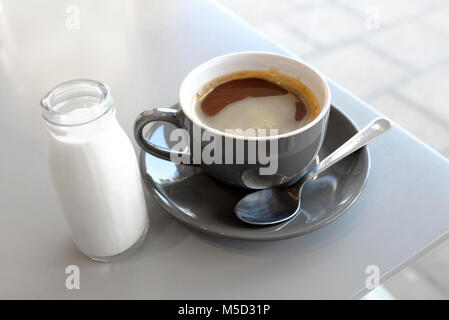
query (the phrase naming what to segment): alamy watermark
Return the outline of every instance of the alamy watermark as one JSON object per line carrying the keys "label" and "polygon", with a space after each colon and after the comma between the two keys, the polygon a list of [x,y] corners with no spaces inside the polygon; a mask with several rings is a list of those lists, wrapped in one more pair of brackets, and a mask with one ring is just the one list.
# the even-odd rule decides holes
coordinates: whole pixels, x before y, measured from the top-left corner
{"label": "alamy watermark", "polygon": [[365,27],[370,30],[375,30],[380,29],[381,25],[380,10],[377,6],[367,6],[365,10],[366,15],[365,22]]}
{"label": "alamy watermark", "polygon": [[74,5],[68,5],[65,11],[67,15],[66,17],[65,24],[66,29],[70,31],[77,30],[81,29],[80,28],[80,9],[78,6]]}
{"label": "alamy watermark", "polygon": [[190,136],[187,130],[178,128],[173,130],[170,135],[170,141],[177,142],[171,149],[173,151],[170,156],[170,160],[178,164],[257,164],[261,165],[259,172],[260,175],[272,175],[276,173],[278,169],[278,139],[273,137],[278,135],[278,129],[226,129],[224,132],[229,136],[216,134],[202,130],[198,126],[194,125],[192,129],[192,136]]}
{"label": "alamy watermark", "polygon": [[78,266],[74,265],[70,265],[66,267],[65,272],[68,276],[66,278],[65,285],[68,290],[79,290],[80,288],[80,270]]}
{"label": "alamy watermark", "polygon": [[374,289],[379,285],[380,281],[380,268],[376,265],[368,265],[365,269],[365,274],[369,275],[366,277],[365,282],[365,287],[370,290]]}

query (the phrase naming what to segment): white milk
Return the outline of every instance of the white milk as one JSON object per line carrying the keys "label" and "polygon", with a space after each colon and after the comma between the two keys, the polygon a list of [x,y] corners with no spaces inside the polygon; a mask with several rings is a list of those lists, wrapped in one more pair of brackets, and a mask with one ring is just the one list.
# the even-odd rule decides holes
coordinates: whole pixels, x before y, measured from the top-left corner
{"label": "white milk", "polygon": [[281,134],[293,131],[307,124],[310,120],[310,114],[308,114],[300,121],[295,120],[296,109],[295,104],[297,98],[291,94],[272,96],[262,97],[250,97],[231,103],[224,108],[217,114],[213,116],[209,116],[204,113],[201,108],[201,101],[195,105],[195,114],[200,121],[208,126],[224,132],[228,129],[232,129],[237,134],[239,134],[239,129],[243,130],[252,129],[265,129],[268,133],[270,129],[277,129],[279,134]]}
{"label": "white milk", "polygon": [[71,230],[73,239],[80,251],[94,259],[101,260],[111,260],[113,256],[119,255],[134,245],[145,235],[148,225],[148,216],[136,156],[130,140],[117,121],[113,106],[105,108],[106,112],[95,119],[79,125],[62,125],[49,123],[53,118],[62,122],[74,119],[79,115],[80,119],[87,114],[85,110],[96,109],[88,105],[76,110],[77,101],[73,100],[66,111],[60,112],[66,118],[58,118],[49,112],[43,111],[44,118],[50,119],[47,125],[52,137],[49,155],[50,170],[56,191]]}

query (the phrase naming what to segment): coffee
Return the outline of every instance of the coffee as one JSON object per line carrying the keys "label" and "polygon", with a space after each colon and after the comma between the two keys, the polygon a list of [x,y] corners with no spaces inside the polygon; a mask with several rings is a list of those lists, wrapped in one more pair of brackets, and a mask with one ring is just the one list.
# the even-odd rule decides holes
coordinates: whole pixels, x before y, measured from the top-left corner
{"label": "coffee", "polygon": [[[331,94],[327,83],[319,73],[303,62],[281,55],[263,52],[239,52],[225,55],[208,60],[188,73],[179,89],[179,103],[172,108],[158,108],[148,112],[144,112],[136,119],[134,134],[140,147],[153,156],[172,161],[177,164],[198,165],[208,174],[220,181],[235,186],[256,189],[275,187],[293,182],[312,163],[321,147],[330,111]],[[143,132],[148,124],[157,121],[167,121],[178,128],[170,132],[170,142],[177,142],[169,150],[148,142],[153,140]],[[256,137],[246,131],[262,128],[279,128],[281,135],[277,132],[259,130]],[[212,99],[214,93],[219,99],[213,103],[203,103],[208,96]],[[240,135],[228,129],[247,129]],[[215,93],[225,89],[229,90],[232,94],[221,94]],[[219,86],[232,81],[245,79],[223,86]],[[252,86],[251,90],[241,88],[248,85]],[[273,138],[265,138],[267,133]],[[298,101],[303,103],[304,109]]]}
{"label": "coffee", "polygon": [[318,116],[319,110],[318,101],[310,89],[297,79],[273,70],[268,71],[241,71],[223,76],[208,82],[195,94],[194,107],[195,114],[201,122],[210,127],[224,132],[230,130],[237,135],[248,135],[248,131],[257,133],[260,129],[265,129],[268,135],[270,129],[276,129],[278,134],[290,132],[305,126]]}

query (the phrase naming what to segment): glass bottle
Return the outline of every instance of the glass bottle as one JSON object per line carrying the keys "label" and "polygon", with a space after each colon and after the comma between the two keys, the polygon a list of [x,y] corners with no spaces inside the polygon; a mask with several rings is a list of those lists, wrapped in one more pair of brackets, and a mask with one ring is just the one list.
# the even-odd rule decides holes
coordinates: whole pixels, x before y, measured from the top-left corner
{"label": "glass bottle", "polygon": [[103,261],[115,260],[144,240],[148,227],[148,215],[135,152],[130,140],[117,121],[112,97],[109,88],[101,82],[83,79],[67,81],[53,88],[41,101],[41,111],[51,138],[49,154],[50,171],[56,191],[72,233],[72,237],[79,250],[92,259]]}

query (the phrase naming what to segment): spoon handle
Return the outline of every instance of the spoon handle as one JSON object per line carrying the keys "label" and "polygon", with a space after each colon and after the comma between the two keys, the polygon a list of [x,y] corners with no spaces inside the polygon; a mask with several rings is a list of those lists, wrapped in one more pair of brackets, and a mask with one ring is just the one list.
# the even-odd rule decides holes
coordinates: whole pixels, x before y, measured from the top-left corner
{"label": "spoon handle", "polygon": [[362,129],[355,135],[323,160],[313,169],[306,175],[311,178],[312,178],[319,174],[331,166],[347,156],[352,153],[364,146],[369,142],[389,129],[391,126],[390,122],[384,118],[376,118]]}

